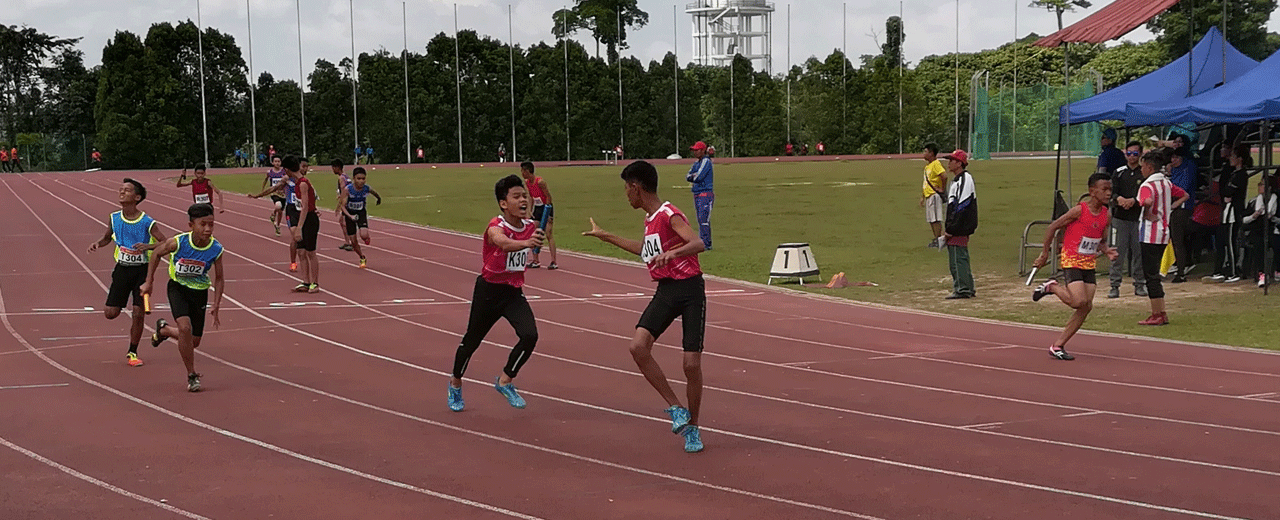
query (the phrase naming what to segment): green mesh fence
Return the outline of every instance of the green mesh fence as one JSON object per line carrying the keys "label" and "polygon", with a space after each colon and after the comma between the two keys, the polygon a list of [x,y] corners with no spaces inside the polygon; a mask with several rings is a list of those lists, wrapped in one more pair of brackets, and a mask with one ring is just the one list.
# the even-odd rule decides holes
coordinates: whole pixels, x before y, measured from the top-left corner
{"label": "green mesh fence", "polygon": [[[993,154],[1015,152],[1043,152],[1054,151],[1059,138],[1058,111],[1064,100],[1065,86],[1041,84],[1017,89],[1008,86],[989,89],[978,89],[973,108],[972,144],[974,158],[989,159]],[[1093,155],[1100,153],[1101,125],[1094,123],[1072,125],[1068,142],[1071,149]],[[1072,102],[1091,97],[1096,91],[1092,80],[1071,85],[1069,93]]]}

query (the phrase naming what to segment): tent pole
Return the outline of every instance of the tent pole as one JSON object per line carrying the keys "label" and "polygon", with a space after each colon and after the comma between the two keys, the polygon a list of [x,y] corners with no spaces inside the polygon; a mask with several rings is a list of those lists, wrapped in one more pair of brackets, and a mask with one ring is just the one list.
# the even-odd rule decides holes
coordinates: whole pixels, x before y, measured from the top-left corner
{"label": "tent pole", "polygon": [[[1267,252],[1271,246],[1271,241],[1274,240],[1273,233],[1266,232],[1267,224],[1274,228],[1275,224],[1271,222],[1272,214],[1266,214],[1267,205],[1273,195],[1273,178],[1274,174],[1272,170],[1273,160],[1272,145],[1270,141],[1270,121],[1264,121],[1261,126],[1261,161],[1265,168],[1262,173],[1265,184],[1262,203],[1264,216],[1267,220],[1263,228],[1263,247],[1261,253],[1264,259]],[[1266,262],[1262,262],[1263,267],[1264,295],[1269,295],[1269,288],[1272,282],[1273,273],[1277,270],[1277,263],[1280,259],[1273,256],[1270,269],[1266,269]]]}

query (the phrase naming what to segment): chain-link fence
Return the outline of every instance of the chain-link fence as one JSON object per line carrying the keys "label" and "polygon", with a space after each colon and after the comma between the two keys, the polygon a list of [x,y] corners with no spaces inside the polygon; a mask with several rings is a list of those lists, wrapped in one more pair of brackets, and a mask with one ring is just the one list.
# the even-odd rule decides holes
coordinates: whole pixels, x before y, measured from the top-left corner
{"label": "chain-link fence", "polygon": [[1041,152],[1057,150],[1060,136],[1072,150],[1095,155],[1100,152],[1101,125],[1095,124],[1071,125],[1069,136],[1059,135],[1059,109],[1068,97],[1071,103],[1090,97],[1096,92],[1095,80],[1090,79],[1067,87],[1043,83],[1026,87],[1016,88],[1002,84],[992,90],[981,73],[974,76],[972,92],[970,145],[975,158],[988,160],[993,154],[1013,152]]}

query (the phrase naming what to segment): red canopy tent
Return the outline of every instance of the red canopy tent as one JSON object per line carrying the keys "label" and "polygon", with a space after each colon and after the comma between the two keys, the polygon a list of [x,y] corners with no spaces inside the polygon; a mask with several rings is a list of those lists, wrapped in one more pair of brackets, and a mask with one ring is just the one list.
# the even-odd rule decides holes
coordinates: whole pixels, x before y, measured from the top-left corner
{"label": "red canopy tent", "polygon": [[1178,0],[1117,0],[1069,27],[1037,40],[1034,45],[1044,47],[1053,47],[1066,43],[1100,43],[1114,39],[1128,33],[1178,2]]}

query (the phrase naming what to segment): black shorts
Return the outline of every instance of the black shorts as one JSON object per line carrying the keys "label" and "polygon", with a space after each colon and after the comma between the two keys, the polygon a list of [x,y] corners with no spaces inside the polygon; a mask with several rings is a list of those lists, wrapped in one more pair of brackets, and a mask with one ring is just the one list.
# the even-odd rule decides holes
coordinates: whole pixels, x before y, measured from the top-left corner
{"label": "black shorts", "polygon": [[300,210],[295,205],[287,204],[285,208],[285,214],[288,227],[296,227],[299,225],[300,217]]}
{"label": "black shorts", "polygon": [[357,233],[358,228],[368,228],[368,218],[366,210],[354,211],[347,210],[356,218],[354,220],[343,215],[345,221],[346,235],[351,236]]}
{"label": "black shorts", "polygon": [[320,222],[319,214],[315,212],[311,212],[306,215],[301,227],[301,232],[302,238],[297,244],[298,249],[312,252],[316,251],[318,234]]}
{"label": "black shorts", "polygon": [[208,290],[198,290],[189,288],[175,281],[170,280],[167,287],[168,300],[175,320],[182,317],[186,317],[190,320],[193,337],[201,337],[203,333],[208,296]]}
{"label": "black shorts", "polygon": [[[537,221],[541,221],[544,209],[548,207],[547,205],[536,205],[533,210],[532,220]],[[549,220],[554,218],[554,208],[552,207],[549,214],[547,216]]]}
{"label": "black shorts", "polygon": [[272,194],[271,199],[274,204],[280,205],[282,208],[286,203],[286,199],[281,196]]}
{"label": "black shorts", "polygon": [[149,265],[130,266],[117,264],[112,273],[112,281],[106,301],[106,307],[125,308],[131,294],[134,307],[142,307],[144,302],[141,295],[140,288],[146,281]]}
{"label": "black shorts", "polygon": [[1063,269],[1065,282],[1064,283],[1068,285],[1073,282],[1081,281],[1087,284],[1096,285],[1096,274],[1095,270],[1088,270],[1073,268]]}
{"label": "black shorts", "polygon": [[702,275],[682,280],[668,279],[659,280],[657,289],[651,301],[643,313],[636,327],[649,331],[656,340],[669,327],[676,317],[682,317],[683,335],[682,345],[685,352],[702,352],[705,332],[706,295],[705,290],[705,282]]}

